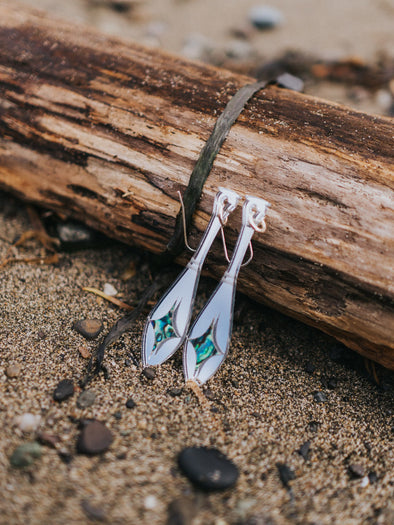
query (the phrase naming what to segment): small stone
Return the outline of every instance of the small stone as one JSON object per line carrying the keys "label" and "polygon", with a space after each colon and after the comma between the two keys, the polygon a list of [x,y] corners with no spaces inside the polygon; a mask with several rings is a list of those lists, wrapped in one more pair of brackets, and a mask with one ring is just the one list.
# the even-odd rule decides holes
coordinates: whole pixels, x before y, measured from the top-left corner
{"label": "small stone", "polygon": [[304,81],[300,78],[289,73],[283,73],[276,78],[276,83],[281,87],[291,90],[299,92],[302,92],[304,88]]}
{"label": "small stone", "polygon": [[79,348],[79,352],[81,356],[85,359],[86,359],[90,358],[90,354],[91,356],[89,349],[83,346],[82,346],[80,347]]}
{"label": "small stone", "polygon": [[229,58],[237,60],[246,60],[252,56],[253,50],[251,45],[247,41],[238,39],[233,39],[235,40],[230,41],[226,47],[226,54]]}
{"label": "small stone", "polygon": [[279,25],[283,23],[284,19],[282,13],[276,8],[264,5],[256,5],[249,10],[248,16],[249,20],[257,29],[262,30],[272,29]]}
{"label": "small stone", "polygon": [[56,387],[53,394],[53,399],[56,401],[60,402],[68,398],[73,395],[74,391],[74,385],[72,380],[68,379],[63,379],[65,380],[60,381]]}
{"label": "small stone", "polygon": [[178,463],[181,470],[192,483],[201,489],[207,491],[215,491],[224,490],[234,485],[238,479],[239,473],[238,469],[234,463],[218,450],[213,448],[199,447],[189,447],[182,450],[178,457]]}
{"label": "small stone", "polygon": [[42,448],[39,443],[35,442],[31,442],[20,445],[16,448],[10,458],[10,462],[13,467],[20,468],[29,466],[33,464],[35,460],[41,457],[42,452]]}
{"label": "small stone", "polygon": [[132,409],[135,408],[136,404],[134,400],[131,398],[129,398],[126,402],[125,404],[128,409]]}
{"label": "small stone", "polygon": [[363,478],[365,475],[365,471],[364,467],[360,464],[350,464],[348,469],[351,476],[351,477],[356,478]]}
{"label": "small stone", "polygon": [[35,415],[30,413],[26,413],[22,415],[15,418],[15,423],[21,431],[27,433],[36,431],[40,425],[41,421],[41,415]]}
{"label": "small stone", "polygon": [[17,364],[12,364],[6,368],[5,373],[8,378],[14,378],[18,377],[21,371],[21,366]]}
{"label": "small stone", "polygon": [[372,471],[368,474],[368,476],[370,484],[376,483],[378,479],[376,472]]}
{"label": "small stone", "polygon": [[333,390],[334,389],[337,387],[337,379],[334,377],[330,377],[327,382],[327,386],[328,388]]}
{"label": "small stone", "polygon": [[174,500],[169,504],[166,525],[192,525],[195,516],[197,511],[196,501],[190,497],[185,496]]}
{"label": "small stone", "polygon": [[208,38],[203,35],[199,33],[192,33],[194,34],[189,34],[185,41],[181,51],[182,55],[191,60],[202,60],[213,49],[214,45]]}
{"label": "small stone", "polygon": [[147,379],[152,380],[155,378],[156,374],[156,369],[155,369],[152,367],[146,367],[142,372],[142,373]]}
{"label": "small stone", "polygon": [[132,363],[130,359],[125,359],[124,363],[126,365],[124,366],[130,367]]}
{"label": "small stone", "polygon": [[70,464],[73,458],[72,454],[70,452],[66,447],[62,447],[57,451],[58,453],[59,458],[66,464]]}
{"label": "small stone", "polygon": [[361,480],[360,486],[363,488],[367,487],[370,483],[369,478],[366,474],[366,476],[364,476]]}
{"label": "small stone", "polygon": [[122,419],[122,413],[119,411],[118,411],[114,413],[113,416],[116,420],[118,420]]}
{"label": "small stone", "polygon": [[67,221],[58,223],[56,227],[57,231],[57,235],[62,244],[62,247],[72,249],[79,248],[83,248],[88,246],[92,244],[97,236],[96,232],[83,224],[71,221]]}
{"label": "small stone", "polygon": [[105,283],[103,289],[103,291],[106,295],[111,296],[116,296],[118,293],[117,289],[111,284],[109,283]]}
{"label": "small stone", "polygon": [[73,324],[73,329],[75,330],[87,339],[93,339],[99,335],[103,328],[103,324],[101,320],[95,319],[85,319],[77,321]]}
{"label": "small stone", "polygon": [[211,389],[207,389],[209,388],[205,389],[203,393],[204,393],[205,397],[209,400],[213,401],[215,400],[215,396]]}
{"label": "small stone", "polygon": [[277,467],[280,479],[285,488],[289,488],[289,483],[290,481],[295,479],[295,474],[293,470],[285,464],[279,463],[276,464]]}
{"label": "small stone", "polygon": [[43,431],[39,433],[37,437],[41,444],[52,447],[52,448],[56,448],[56,445],[61,441],[59,437],[57,436],[44,431]]}
{"label": "small stone", "polygon": [[145,497],[144,502],[144,506],[146,510],[153,510],[158,506],[158,502],[157,498],[153,495],[149,495]]}
{"label": "small stone", "polygon": [[93,505],[87,500],[82,500],[81,503],[81,507],[84,512],[89,519],[97,521],[105,521],[106,517],[105,513],[102,508]]}
{"label": "small stone", "polygon": [[181,395],[183,391],[183,389],[182,388],[178,388],[174,387],[167,390],[167,392],[170,396],[175,397],[177,397]]}
{"label": "small stone", "polygon": [[94,391],[90,390],[85,390],[79,395],[76,403],[78,408],[83,409],[87,408],[93,405],[94,402],[96,398],[96,394]]}
{"label": "small stone", "polygon": [[313,394],[314,398],[315,401],[319,403],[325,402],[327,401],[327,397],[325,394],[325,393],[318,391]]}
{"label": "small stone", "polygon": [[298,452],[306,461],[308,458],[310,447],[310,441],[306,441],[300,448],[298,451]]}
{"label": "small stone", "polygon": [[86,424],[81,432],[77,442],[77,450],[81,453],[90,455],[104,453],[109,447],[113,440],[113,436],[109,429],[100,421],[95,420]]}

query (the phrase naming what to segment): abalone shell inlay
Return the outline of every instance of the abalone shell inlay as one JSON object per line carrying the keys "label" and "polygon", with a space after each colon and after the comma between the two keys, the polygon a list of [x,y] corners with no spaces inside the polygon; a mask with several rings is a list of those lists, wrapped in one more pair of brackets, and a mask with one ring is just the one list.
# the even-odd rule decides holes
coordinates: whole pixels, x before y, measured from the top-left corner
{"label": "abalone shell inlay", "polygon": [[214,323],[213,322],[204,334],[194,339],[191,339],[190,341],[194,348],[196,353],[196,370],[209,358],[218,353],[213,340]]}
{"label": "abalone shell inlay", "polygon": [[179,337],[175,330],[173,324],[173,320],[175,308],[175,303],[170,310],[166,315],[159,319],[151,321],[153,328],[155,336],[155,342],[152,351],[155,352],[161,344],[166,340],[175,337]]}

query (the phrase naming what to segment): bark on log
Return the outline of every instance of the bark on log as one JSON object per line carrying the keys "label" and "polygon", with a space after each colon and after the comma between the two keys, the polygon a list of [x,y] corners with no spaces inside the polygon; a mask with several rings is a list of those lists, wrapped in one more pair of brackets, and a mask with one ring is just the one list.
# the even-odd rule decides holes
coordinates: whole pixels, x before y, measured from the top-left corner
{"label": "bark on log", "polygon": [[[179,206],[176,191],[184,189],[201,148],[211,132],[216,117],[237,89],[252,79],[107,37],[63,22],[54,21],[37,12],[4,0],[0,6],[0,186],[23,198],[80,219],[111,236],[154,252],[162,251],[170,237]],[[217,158],[196,213],[192,241],[196,243],[209,218],[213,197],[219,185],[230,187],[241,194],[255,194],[271,202],[265,234],[254,236],[255,260],[240,273],[239,288],[249,296],[315,326],[379,363],[394,369],[394,216],[393,133],[392,120],[358,113],[347,108],[307,96],[272,87],[260,92],[242,113]],[[210,258],[208,268],[212,276],[220,277],[226,266],[218,244]],[[239,225],[239,214],[229,220],[228,237],[234,243]]]}

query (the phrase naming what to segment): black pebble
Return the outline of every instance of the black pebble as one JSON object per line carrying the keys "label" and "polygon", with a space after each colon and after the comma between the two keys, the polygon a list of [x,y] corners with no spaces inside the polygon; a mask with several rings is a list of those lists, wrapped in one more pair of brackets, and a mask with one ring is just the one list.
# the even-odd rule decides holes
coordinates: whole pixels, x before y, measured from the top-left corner
{"label": "black pebble", "polygon": [[167,392],[168,394],[173,397],[177,397],[181,395],[183,391],[183,389],[181,388],[171,388],[167,390]]}
{"label": "black pebble", "polygon": [[306,460],[307,460],[310,448],[310,441],[306,441],[300,448],[298,451],[299,454]]}
{"label": "black pebble", "polygon": [[310,421],[308,425],[310,431],[313,432],[317,432],[318,428],[320,424],[319,422],[315,421]]}
{"label": "black pebble", "polygon": [[222,453],[216,449],[203,447],[189,447],[182,450],[178,457],[178,463],[181,470],[192,483],[201,489],[207,491],[217,491],[224,490],[234,485],[238,479],[239,473],[238,469],[235,464]]}
{"label": "black pebble", "polygon": [[319,391],[314,393],[314,399],[315,401],[320,403],[325,402],[327,401],[327,397],[324,393]]}
{"label": "black pebble", "polygon": [[118,411],[113,414],[113,415],[115,419],[120,420],[122,417],[122,413],[119,411]]}
{"label": "black pebble", "polygon": [[304,368],[306,372],[310,374],[314,373],[316,369],[315,365],[308,361],[305,366]]}
{"label": "black pebble", "polygon": [[74,391],[74,385],[72,380],[68,379],[63,379],[65,380],[60,381],[56,387],[53,393],[53,399],[56,401],[60,402],[68,398],[73,395]]}
{"label": "black pebble", "polygon": [[289,483],[290,481],[295,479],[295,475],[293,470],[285,464],[279,463],[276,464],[277,467],[280,479],[283,485],[287,488],[289,487]]}
{"label": "black pebble", "polygon": [[126,402],[125,404],[128,409],[133,409],[136,405],[136,404],[132,398],[129,398]]}
{"label": "black pebble", "polygon": [[368,474],[369,482],[372,484],[377,482],[378,478],[376,472],[372,471]]}
{"label": "black pebble", "polygon": [[155,378],[156,374],[156,369],[155,369],[151,367],[146,367],[142,372],[142,373],[147,379],[152,380]]}

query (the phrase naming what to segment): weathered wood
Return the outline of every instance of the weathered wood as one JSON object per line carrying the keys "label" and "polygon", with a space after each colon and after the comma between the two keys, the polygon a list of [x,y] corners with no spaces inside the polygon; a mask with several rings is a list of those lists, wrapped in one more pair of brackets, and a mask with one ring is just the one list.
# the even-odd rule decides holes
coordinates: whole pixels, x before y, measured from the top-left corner
{"label": "weathered wood", "polygon": [[[159,253],[170,237],[179,205],[175,191],[184,189],[198,154],[228,99],[251,79],[117,40],[62,22],[54,22],[42,14],[3,0],[0,6],[0,187],[36,203],[83,220],[111,236]],[[249,104],[230,133],[209,177],[196,214],[191,243],[196,243],[209,218],[213,197],[219,185],[227,186],[242,194],[255,194],[271,202],[265,235],[255,235],[255,260],[240,273],[239,288],[248,295],[319,328],[372,359],[394,369],[394,218],[393,133],[392,120],[363,114],[329,102],[271,87],[259,93]],[[209,274],[219,278],[226,265],[218,243],[208,261]],[[239,225],[239,214],[229,220],[228,239],[234,243]]]}

